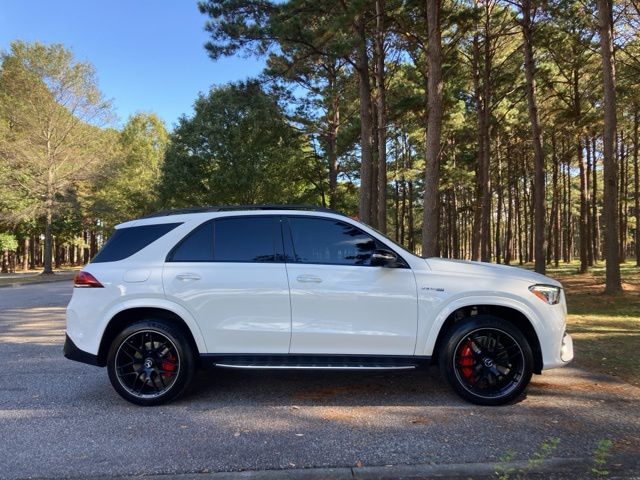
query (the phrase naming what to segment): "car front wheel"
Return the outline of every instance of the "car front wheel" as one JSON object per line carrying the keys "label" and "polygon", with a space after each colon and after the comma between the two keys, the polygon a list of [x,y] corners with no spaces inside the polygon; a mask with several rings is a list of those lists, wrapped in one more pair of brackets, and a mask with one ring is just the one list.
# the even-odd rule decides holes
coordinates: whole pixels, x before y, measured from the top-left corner
{"label": "car front wheel", "polygon": [[463,398],[473,403],[484,405],[500,405],[515,399],[524,391],[532,376],[533,356],[530,345],[520,330],[508,321],[488,315],[475,315],[459,322],[449,331],[443,343],[439,356],[440,370],[457,393]]}
{"label": "car front wheel", "polygon": [[162,404],[173,400],[183,393],[189,385],[195,369],[195,364],[192,350],[185,336],[181,330],[164,321],[157,320],[144,320],[131,325],[118,334],[112,343],[108,356],[107,365],[110,380],[115,390],[125,399],[135,404],[146,406]]}

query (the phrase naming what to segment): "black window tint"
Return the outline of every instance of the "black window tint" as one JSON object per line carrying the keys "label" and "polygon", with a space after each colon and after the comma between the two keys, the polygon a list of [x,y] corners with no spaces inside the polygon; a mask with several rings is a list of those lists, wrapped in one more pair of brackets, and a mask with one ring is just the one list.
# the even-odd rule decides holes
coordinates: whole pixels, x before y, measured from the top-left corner
{"label": "black window tint", "polygon": [[226,262],[271,262],[276,261],[276,253],[281,249],[277,247],[276,241],[281,243],[279,220],[274,217],[243,217],[216,220],[214,224],[214,260]]}
{"label": "black window tint", "polygon": [[178,262],[205,262],[213,260],[213,223],[209,222],[199,226],[180,242],[170,256],[169,261]]}
{"label": "black window tint", "polygon": [[136,253],[178,226],[181,223],[166,223],[116,229],[113,234],[102,248],[93,259],[91,263],[99,263],[116,261],[124,259]]}
{"label": "black window tint", "polygon": [[292,236],[296,262],[305,263],[335,264],[350,265],[369,265],[372,254],[376,247],[375,240],[354,226],[338,221],[327,219],[292,217],[289,221]]}

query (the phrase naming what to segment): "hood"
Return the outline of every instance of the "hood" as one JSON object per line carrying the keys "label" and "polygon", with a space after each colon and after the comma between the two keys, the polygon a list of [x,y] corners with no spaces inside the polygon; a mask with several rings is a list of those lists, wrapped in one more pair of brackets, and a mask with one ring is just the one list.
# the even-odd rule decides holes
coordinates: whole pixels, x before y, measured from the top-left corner
{"label": "hood", "polygon": [[432,271],[452,273],[454,274],[490,277],[505,279],[505,277],[527,282],[531,284],[546,284],[561,287],[561,283],[551,278],[523,268],[509,266],[489,263],[461,260],[454,260],[438,258],[429,258],[425,260]]}

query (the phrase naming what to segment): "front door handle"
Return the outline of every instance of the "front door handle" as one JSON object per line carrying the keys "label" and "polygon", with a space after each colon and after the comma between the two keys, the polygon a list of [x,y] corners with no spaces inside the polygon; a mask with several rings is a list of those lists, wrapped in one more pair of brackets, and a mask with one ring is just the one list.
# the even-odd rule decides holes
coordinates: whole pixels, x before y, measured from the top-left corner
{"label": "front door handle", "polygon": [[185,281],[192,281],[199,280],[201,279],[200,275],[193,273],[180,273],[182,274],[177,274],[176,277],[178,280]]}
{"label": "front door handle", "polygon": [[303,283],[320,283],[323,281],[320,277],[312,275],[300,275],[297,277],[297,281]]}

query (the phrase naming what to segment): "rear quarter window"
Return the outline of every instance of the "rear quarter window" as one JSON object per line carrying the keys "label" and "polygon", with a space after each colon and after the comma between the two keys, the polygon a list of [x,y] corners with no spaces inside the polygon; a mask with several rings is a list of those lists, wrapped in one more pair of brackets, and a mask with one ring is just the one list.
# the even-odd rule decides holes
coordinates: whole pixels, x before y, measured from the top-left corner
{"label": "rear quarter window", "polygon": [[182,223],[167,223],[163,224],[158,224],[130,227],[117,229],[90,263],[100,263],[117,261],[125,259],[138,252],[163,236],[181,224]]}

